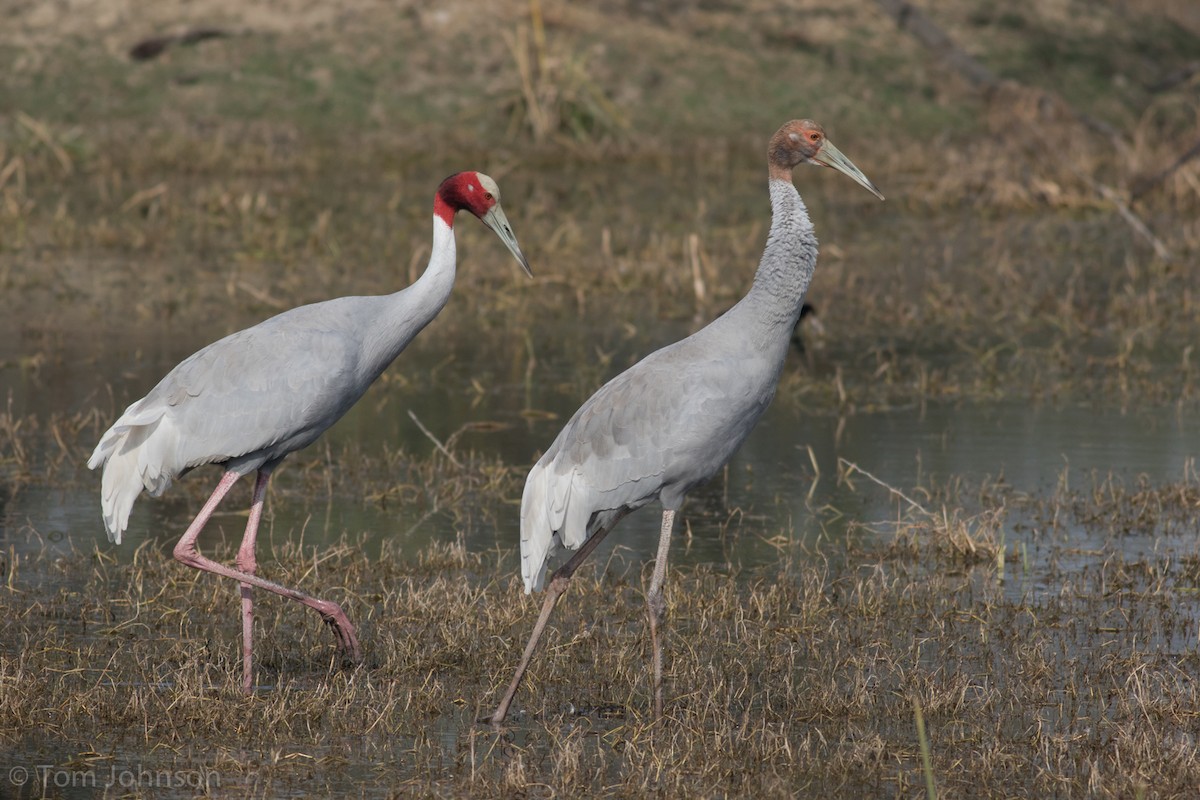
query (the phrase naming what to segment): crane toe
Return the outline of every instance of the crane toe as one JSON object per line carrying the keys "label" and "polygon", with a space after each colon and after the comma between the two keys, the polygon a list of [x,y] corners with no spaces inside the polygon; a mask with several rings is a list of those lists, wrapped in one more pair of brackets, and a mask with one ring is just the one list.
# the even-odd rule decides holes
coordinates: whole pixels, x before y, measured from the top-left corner
{"label": "crane toe", "polygon": [[348,617],[339,605],[330,601],[317,601],[312,607],[321,614],[323,620],[333,631],[338,641],[339,649],[346,658],[355,664],[362,663],[361,650],[353,626]]}

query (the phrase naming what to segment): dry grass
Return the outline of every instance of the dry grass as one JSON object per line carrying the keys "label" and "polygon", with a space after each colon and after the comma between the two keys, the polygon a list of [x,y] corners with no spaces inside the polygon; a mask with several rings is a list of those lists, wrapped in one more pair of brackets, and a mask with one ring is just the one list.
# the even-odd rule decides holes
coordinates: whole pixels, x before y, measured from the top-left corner
{"label": "dry grass", "polygon": [[[1198,489],[1193,479],[1154,490],[1106,481],[1040,502],[989,489],[979,494],[996,498],[977,520],[956,520],[911,509],[893,530],[859,538],[848,552],[833,544],[770,569],[734,575],[694,567],[673,572],[669,584],[668,707],[662,724],[650,720],[642,594],[627,576],[586,571],[577,579],[519,698],[516,720],[500,734],[470,722],[490,706],[512,667],[539,600],[521,595],[509,558],[469,553],[460,544],[435,545],[413,558],[388,547],[375,559],[348,540],[316,553],[281,545],[271,577],[324,591],[345,604],[362,631],[367,663],[341,670],[330,637],[316,619],[270,597],[261,600],[259,690],[249,701],[240,696],[234,588],[186,570],[150,546],[120,564],[98,549],[23,542],[24,560],[5,563],[0,709],[6,758],[101,774],[130,766],[216,775],[219,795],[275,796],[300,790],[382,796],[413,791],[453,796],[655,793],[667,797],[721,794],[913,794],[926,784],[914,714],[919,707],[926,726],[931,773],[948,797],[1002,787],[1026,795],[1186,797],[1200,778],[1200,754],[1190,734],[1200,713],[1196,685],[1196,546],[1128,548],[1129,536],[1148,542],[1164,530],[1127,524],[1151,506],[1160,520],[1186,520],[1169,541],[1194,540]],[[1081,555],[1076,535],[1050,529],[1008,535],[1042,551],[1030,562],[997,560],[998,519],[1048,513],[1051,508],[1103,543]]]}
{"label": "dry grass", "polygon": [[[547,416],[545,387],[581,399],[622,366],[721,312],[748,287],[768,226],[761,148],[781,120],[811,114],[889,196],[881,205],[848,182],[811,170],[797,176],[824,247],[811,296],[827,331],[784,376],[777,402],[807,414],[842,415],[940,400],[1078,400],[1194,412],[1200,315],[1192,265],[1200,248],[1200,160],[1135,202],[1137,180],[1167,167],[1200,133],[1195,81],[1158,95],[1145,88],[1196,50],[1189,3],[1084,4],[1063,36],[1063,3],[997,10],[969,2],[938,6],[938,21],[998,73],[1021,82],[986,102],[941,72],[871,4],[776,3],[576,4],[506,0],[485,7],[261,2],[252,9],[209,0],[142,7],[106,1],[85,14],[36,3],[16,8],[0,37],[8,74],[0,96],[0,492],[95,481],[80,466],[104,423],[174,362],[218,336],[310,299],[395,290],[425,263],[432,187],[450,170],[478,167],[494,175],[538,279],[526,282],[476,224],[460,224],[460,283],[448,311],[413,344],[414,370],[398,363],[367,400],[367,415],[403,417],[405,397],[448,394],[444,418],[425,420],[448,447],[425,456],[393,443],[325,444],[289,462],[272,502],[328,495],[441,516],[449,529],[510,528],[524,464],[506,464],[473,434]],[[668,719],[649,720],[642,595],[636,575],[586,572],[578,578],[518,699],[516,722],[501,734],[472,724],[506,682],[537,607],[517,587],[512,539],[477,554],[455,542],[406,553],[395,539],[378,553],[357,534],[316,552],[281,532],[266,574],[342,601],[361,630],[367,664],[344,671],[320,622],[273,598],[260,599],[260,681],[267,687],[248,700],[239,695],[235,590],[179,567],[158,544],[116,557],[84,534],[54,539],[41,519],[7,526],[0,558],[0,766],[55,764],[47,779],[106,781],[112,770],[177,770],[219,796],[664,796],[920,795],[931,782],[947,796],[1008,792],[1023,796],[1188,797],[1196,787],[1197,483],[1193,473],[1168,486],[1064,475],[1052,493],[1025,497],[999,484],[882,487],[850,464],[836,480],[895,500],[895,514],[805,552],[781,547],[779,565],[735,574],[689,566],[669,580]],[[134,65],[124,55],[138,37],[202,23],[228,26],[238,34]],[[525,403],[515,418],[495,420],[493,386],[522,386]],[[1117,141],[1082,130],[1059,100],[1113,125]],[[126,787],[132,796],[201,793],[155,779]],[[194,503],[209,487],[190,480],[173,491]]]}
{"label": "dry grass", "polygon": [[[667,101],[683,92],[678,74],[637,83],[625,73],[655,68],[604,36],[645,29],[631,41],[686,57],[693,74],[721,61],[735,74],[705,84],[718,104],[756,70],[772,76],[789,56],[815,69],[806,50],[797,55],[761,31],[770,3],[744,16],[721,43],[715,33],[730,15],[695,9],[679,27],[546,5],[544,36],[485,43],[477,57],[500,77],[483,87],[467,79],[448,98],[490,97],[474,116],[356,123],[358,111],[346,108],[344,128],[326,132],[324,98],[352,98],[353,74],[336,73],[310,102],[251,119],[177,88],[159,97],[172,76],[224,58],[263,72],[310,33],[303,14],[276,40],[236,38],[177,53],[161,64],[133,67],[110,60],[90,71],[115,94],[147,92],[160,110],[71,120],[53,107],[29,108],[0,119],[0,303],[10,334],[42,339],[24,357],[53,361],[64,330],[124,328],[124,321],[194,334],[178,354],[287,306],[339,294],[384,291],[405,283],[423,261],[431,187],[451,168],[479,165],[500,177],[514,224],[534,263],[538,280],[527,285],[467,223],[460,293],[430,338],[445,343],[477,330],[481,317],[510,353],[524,351],[524,333],[534,330],[541,362],[592,360],[595,338],[616,368],[666,339],[656,322],[711,318],[745,291],[767,224],[761,145],[779,120],[802,112],[828,120],[835,140],[883,187],[890,200],[881,206],[847,182],[806,171],[798,178],[826,245],[811,296],[831,334],[808,371],[786,382],[781,397],[808,407],[864,408],[941,397],[1104,395],[1123,402],[1195,403],[1196,298],[1188,265],[1200,247],[1200,191],[1194,162],[1134,208],[1163,246],[1167,259],[1123,222],[1103,183],[1124,203],[1136,178],[1167,165],[1197,133],[1197,103],[1186,91],[1159,98],[1135,92],[1119,95],[1127,113],[1113,119],[1127,142],[1120,148],[1051,113],[1026,91],[998,97],[990,107],[946,87],[928,103],[905,102],[887,122],[890,99],[848,107],[844,98],[771,101],[748,117],[725,105],[727,118],[695,120]],[[804,30],[819,51],[842,52],[844,31],[863,28],[890,41],[910,60],[888,72],[907,76],[922,56],[858,6],[845,26],[829,25],[819,12]],[[593,124],[585,138],[559,135],[581,102],[581,93],[608,97],[617,109],[665,108],[660,118]],[[316,34],[334,65],[365,25],[352,14],[342,35]],[[528,4],[497,5],[500,30],[530,30]],[[831,71],[864,96],[877,72],[836,66]],[[423,30],[437,53],[463,33],[432,19]],[[536,331],[582,320],[587,337],[546,342]],[[261,90],[252,82],[212,87],[226,97]],[[505,134],[517,97],[526,109],[516,132]],[[53,78],[68,96],[80,77],[64,70]],[[39,96],[16,88],[12,99],[19,110]],[[385,65],[362,48],[362,69]],[[1117,51],[1111,70],[1133,69]],[[755,41],[762,64],[739,46]],[[589,60],[567,69],[567,52]],[[954,32],[972,36],[968,16]],[[586,391],[601,374],[579,380]],[[31,82],[32,67],[14,85]]]}

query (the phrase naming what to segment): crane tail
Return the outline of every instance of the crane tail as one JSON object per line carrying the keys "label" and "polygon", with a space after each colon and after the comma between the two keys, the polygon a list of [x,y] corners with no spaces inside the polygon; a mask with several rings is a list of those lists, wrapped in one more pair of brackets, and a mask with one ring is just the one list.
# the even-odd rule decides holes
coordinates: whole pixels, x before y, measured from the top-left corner
{"label": "crane tail", "polygon": [[87,462],[89,470],[103,467],[101,486],[101,510],[109,540],[120,545],[134,502],[144,488],[156,497],[167,489],[177,472],[167,466],[173,438],[168,426],[163,426],[163,412],[139,412],[136,402],[128,408],[125,413],[103,436]]}
{"label": "crane tail", "polygon": [[582,541],[573,544],[561,536],[570,503],[573,474],[564,476],[555,473],[553,459],[542,458],[529,472],[521,499],[521,575],[524,579],[527,595],[541,589],[546,580],[546,564],[564,541],[573,549],[581,545]]}
{"label": "crane tail", "polygon": [[592,503],[588,489],[578,483],[580,479],[575,467],[565,472],[558,470],[552,454],[548,454],[530,470],[524,489],[521,508],[521,536],[522,572],[527,594],[543,588],[547,564],[561,544],[574,551],[582,546],[594,531]]}
{"label": "crane tail", "polygon": [[556,537],[547,512],[548,476],[543,464],[539,462],[532,469],[527,478],[523,493],[520,513],[522,573],[526,594],[543,589],[547,562],[557,547]]}

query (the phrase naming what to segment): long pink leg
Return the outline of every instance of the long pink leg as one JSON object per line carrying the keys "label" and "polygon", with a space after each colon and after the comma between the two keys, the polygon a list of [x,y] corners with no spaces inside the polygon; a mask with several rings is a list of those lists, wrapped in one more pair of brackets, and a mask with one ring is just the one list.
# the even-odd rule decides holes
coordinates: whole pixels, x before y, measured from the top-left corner
{"label": "long pink leg", "polygon": [[[263,468],[258,471],[246,529],[236,560],[239,569],[248,574],[256,574],[256,557],[255,553],[257,532],[262,513],[266,490],[271,470]],[[242,603],[243,642],[243,693],[250,694],[252,689],[253,637],[253,603],[252,588],[249,584],[241,583],[240,588]]]}
{"label": "long pink leg", "polygon": [[299,591],[262,578],[254,574],[222,565],[200,555],[196,543],[199,535],[217,506],[240,477],[235,471],[227,471],[222,477],[215,490],[174,548],[174,557],[181,562],[194,568],[236,580],[245,585],[260,588],[301,603],[317,611],[333,630],[338,639],[340,649],[355,662],[361,661],[361,653],[353,627],[345,613],[338,604],[318,599]]}
{"label": "long pink leg", "polygon": [[523,655],[512,680],[499,705],[491,716],[479,719],[480,723],[490,723],[495,726],[503,723],[542,633],[559,598],[566,590],[572,575],[613,527],[616,521],[594,533],[575,554],[552,575],[547,591],[547,595]]}
{"label": "long pink leg", "polygon": [[661,719],[663,711],[662,686],[662,671],[663,663],[661,643],[658,629],[665,610],[665,603],[662,592],[667,568],[667,559],[675,511],[671,509],[665,509],[663,514],[660,535],[660,540],[650,588],[647,594],[647,606],[652,647],[652,659],[655,719]]}

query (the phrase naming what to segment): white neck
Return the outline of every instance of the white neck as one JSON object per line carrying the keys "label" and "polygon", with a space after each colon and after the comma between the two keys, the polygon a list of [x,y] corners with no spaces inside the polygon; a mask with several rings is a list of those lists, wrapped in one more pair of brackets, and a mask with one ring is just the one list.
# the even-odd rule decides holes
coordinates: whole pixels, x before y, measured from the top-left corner
{"label": "white neck", "polygon": [[414,283],[402,290],[386,297],[387,309],[377,320],[368,338],[368,359],[379,372],[394,360],[420,331],[433,320],[449,300],[456,273],[456,244],[453,228],[434,214],[432,248],[428,264],[424,272]]}
{"label": "white neck", "polygon": [[433,319],[449,299],[456,275],[456,242],[453,228],[435,214],[433,218],[433,230],[432,249],[427,267],[418,280],[403,292],[407,295],[414,295],[413,300],[419,304],[410,307],[412,313],[419,316],[423,311],[429,315],[422,325]]}

